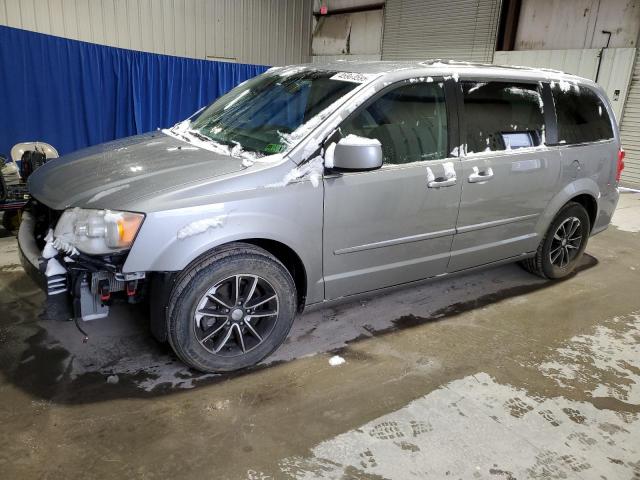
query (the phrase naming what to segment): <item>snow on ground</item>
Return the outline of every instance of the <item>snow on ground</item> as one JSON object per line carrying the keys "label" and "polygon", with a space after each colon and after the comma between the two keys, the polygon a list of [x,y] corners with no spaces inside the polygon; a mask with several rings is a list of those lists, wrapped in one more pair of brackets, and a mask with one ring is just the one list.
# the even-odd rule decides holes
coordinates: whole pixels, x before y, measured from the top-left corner
{"label": "snow on ground", "polygon": [[640,193],[632,192],[626,192],[621,194],[620,202],[612,218],[612,224],[620,230],[633,233],[640,232],[640,216],[637,212],[637,208],[631,208],[640,204]]}
{"label": "snow on ground", "polygon": [[[315,446],[308,455],[289,457],[280,461],[281,472],[295,479],[344,478],[348,473],[365,475],[369,478],[415,479],[422,478],[554,478],[632,478],[640,472],[640,462],[623,461],[619,458],[640,458],[640,420],[638,414],[616,411],[590,402],[573,400],[562,396],[541,397],[509,384],[502,384],[483,371],[447,384],[399,409]],[[596,328],[595,333],[572,338],[538,366],[540,373],[564,379],[567,374],[581,386],[590,388],[594,379],[581,376],[581,364],[595,363],[597,371],[626,379],[627,388],[623,391],[609,390],[604,382],[592,395],[612,395],[636,404],[640,398],[640,358],[637,344],[640,337],[640,312],[623,318],[615,318]],[[625,333],[619,333],[620,323],[633,327]]]}
{"label": "snow on ground", "polygon": [[0,237],[0,271],[4,272],[17,271],[22,271],[23,269],[20,263],[18,252],[18,246],[14,237],[7,233],[6,232],[7,237]]}
{"label": "snow on ground", "polygon": [[640,404],[640,314],[631,317],[614,318],[605,326],[598,326],[592,335],[581,335],[571,338],[566,346],[557,350],[548,361],[539,366],[544,375],[552,378],[562,387],[581,391],[589,384],[592,397],[610,397],[626,403]]}
{"label": "snow on ground", "polygon": [[338,355],[335,355],[329,359],[329,364],[332,366],[339,366],[345,363],[346,361],[344,358]]}

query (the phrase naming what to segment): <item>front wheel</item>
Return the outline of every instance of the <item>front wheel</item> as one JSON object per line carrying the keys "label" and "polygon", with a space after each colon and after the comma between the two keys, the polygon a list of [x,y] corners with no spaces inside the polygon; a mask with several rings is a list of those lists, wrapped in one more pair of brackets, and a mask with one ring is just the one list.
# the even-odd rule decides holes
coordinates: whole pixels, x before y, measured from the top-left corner
{"label": "front wheel", "polygon": [[237,244],[213,254],[190,266],[183,272],[173,288],[169,300],[167,321],[169,342],[180,359],[193,368],[205,372],[226,372],[248,367],[260,361],[278,348],[285,339],[295,318],[297,296],[294,282],[288,270],[274,257],[264,250],[247,244]]}
{"label": "front wheel", "polygon": [[520,263],[528,271],[544,278],[557,279],[565,277],[574,271],[582,256],[586,247],[591,228],[590,221],[588,214],[583,206],[574,202],[568,202],[560,211],[550,226],[534,257]]}

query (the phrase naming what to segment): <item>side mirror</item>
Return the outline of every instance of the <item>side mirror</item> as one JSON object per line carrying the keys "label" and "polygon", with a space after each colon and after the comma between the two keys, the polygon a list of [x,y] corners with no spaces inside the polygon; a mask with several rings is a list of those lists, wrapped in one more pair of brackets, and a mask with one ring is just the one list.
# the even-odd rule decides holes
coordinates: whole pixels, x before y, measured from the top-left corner
{"label": "side mirror", "polygon": [[330,168],[345,171],[364,171],[377,169],[382,166],[383,158],[382,148],[380,142],[376,139],[372,139],[353,135],[349,135],[336,143],[333,152],[327,151],[328,155],[333,154],[333,162],[325,158],[325,165]]}

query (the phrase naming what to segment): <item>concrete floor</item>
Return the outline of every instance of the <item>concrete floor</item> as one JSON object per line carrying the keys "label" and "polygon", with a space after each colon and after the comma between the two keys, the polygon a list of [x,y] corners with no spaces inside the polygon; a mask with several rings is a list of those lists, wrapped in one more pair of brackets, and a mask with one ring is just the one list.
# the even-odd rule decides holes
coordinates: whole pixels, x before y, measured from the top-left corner
{"label": "concrete floor", "polygon": [[[564,478],[640,479],[640,194],[623,194],[612,228],[592,239],[578,274],[562,282],[543,281],[512,265],[440,281],[332,309],[312,311],[299,318],[286,345],[259,368],[231,376],[200,375],[181,366],[167,348],[149,339],[144,311],[115,308],[111,319],[85,324],[90,340],[85,344],[72,322],[41,321],[43,295],[19,269],[13,237],[0,238],[0,478],[124,478],[269,479]],[[328,360],[337,354],[346,362],[333,367]]]}

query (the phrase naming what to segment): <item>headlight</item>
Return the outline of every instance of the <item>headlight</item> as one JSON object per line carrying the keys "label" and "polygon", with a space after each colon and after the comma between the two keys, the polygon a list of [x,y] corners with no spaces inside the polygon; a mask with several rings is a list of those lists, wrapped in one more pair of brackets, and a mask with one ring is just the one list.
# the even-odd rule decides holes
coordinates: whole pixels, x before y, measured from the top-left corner
{"label": "headlight", "polygon": [[67,243],[84,253],[91,254],[107,254],[130,248],[143,221],[145,215],[137,213],[74,208],[64,212],[57,223],[54,233],[55,238]]}

